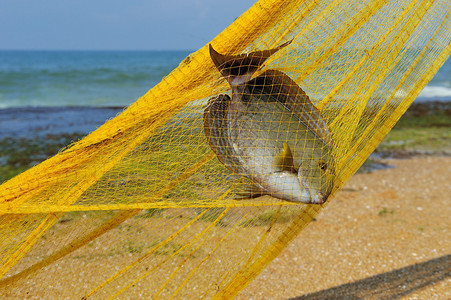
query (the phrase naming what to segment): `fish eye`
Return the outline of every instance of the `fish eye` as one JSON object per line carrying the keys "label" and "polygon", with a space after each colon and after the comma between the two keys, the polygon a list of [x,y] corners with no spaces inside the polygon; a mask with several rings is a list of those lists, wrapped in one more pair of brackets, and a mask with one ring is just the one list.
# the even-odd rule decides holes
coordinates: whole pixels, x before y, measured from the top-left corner
{"label": "fish eye", "polygon": [[326,171],[327,169],[327,163],[323,161],[319,161],[321,162],[318,162],[318,165],[321,170]]}

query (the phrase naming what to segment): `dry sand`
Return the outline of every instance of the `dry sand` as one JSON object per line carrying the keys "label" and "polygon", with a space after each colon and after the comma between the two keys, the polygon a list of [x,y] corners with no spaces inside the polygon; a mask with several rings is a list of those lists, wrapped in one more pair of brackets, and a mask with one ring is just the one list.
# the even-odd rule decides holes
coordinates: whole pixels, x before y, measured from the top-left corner
{"label": "dry sand", "polygon": [[240,295],[238,299],[451,299],[451,157],[430,157],[385,160],[396,168],[355,175],[330,204],[321,212],[316,221],[309,225]]}

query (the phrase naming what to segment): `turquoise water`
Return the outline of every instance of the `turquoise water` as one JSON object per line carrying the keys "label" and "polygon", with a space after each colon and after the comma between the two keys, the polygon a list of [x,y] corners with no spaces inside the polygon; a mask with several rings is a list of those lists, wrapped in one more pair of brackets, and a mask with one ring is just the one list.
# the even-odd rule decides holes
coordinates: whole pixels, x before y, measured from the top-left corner
{"label": "turquoise water", "polygon": [[0,108],[31,106],[126,106],[132,103],[160,81],[165,76],[171,72],[190,52],[186,51],[0,51]]}
{"label": "turquoise water", "polygon": [[[69,106],[118,106],[123,107],[131,104],[173,70],[191,51],[0,51],[0,108],[16,107]],[[420,95],[419,100],[428,100],[451,101],[451,60],[448,60]]]}

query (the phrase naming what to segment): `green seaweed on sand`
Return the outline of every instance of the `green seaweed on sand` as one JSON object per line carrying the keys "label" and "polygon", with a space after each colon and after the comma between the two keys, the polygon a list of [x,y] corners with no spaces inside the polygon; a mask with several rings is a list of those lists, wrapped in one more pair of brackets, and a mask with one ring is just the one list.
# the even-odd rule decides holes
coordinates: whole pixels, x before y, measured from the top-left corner
{"label": "green seaweed on sand", "polygon": [[420,103],[412,105],[406,113],[389,133],[386,138],[382,141],[377,150],[378,152],[387,153],[394,155],[401,154],[451,154],[451,102],[433,102],[429,103]]}
{"label": "green seaweed on sand", "polygon": [[0,140],[0,184],[25,171],[33,166],[58,153],[62,148],[79,139],[84,135],[82,134],[74,133],[72,134],[49,135],[44,139],[32,139],[22,138],[16,139],[10,137]]}

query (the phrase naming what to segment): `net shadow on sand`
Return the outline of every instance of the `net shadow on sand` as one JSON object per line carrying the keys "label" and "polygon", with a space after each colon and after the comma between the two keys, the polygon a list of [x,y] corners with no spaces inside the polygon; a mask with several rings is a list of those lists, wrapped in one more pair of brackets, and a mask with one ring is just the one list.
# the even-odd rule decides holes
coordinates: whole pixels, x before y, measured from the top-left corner
{"label": "net shadow on sand", "polygon": [[311,300],[318,299],[337,299],[337,297],[341,299],[364,299],[368,298],[389,299],[398,299],[402,297],[451,277],[451,255],[446,255],[441,257],[388,272],[380,274],[350,283],[338,286],[325,290],[297,297],[291,298],[291,300],[302,300],[307,299]]}

